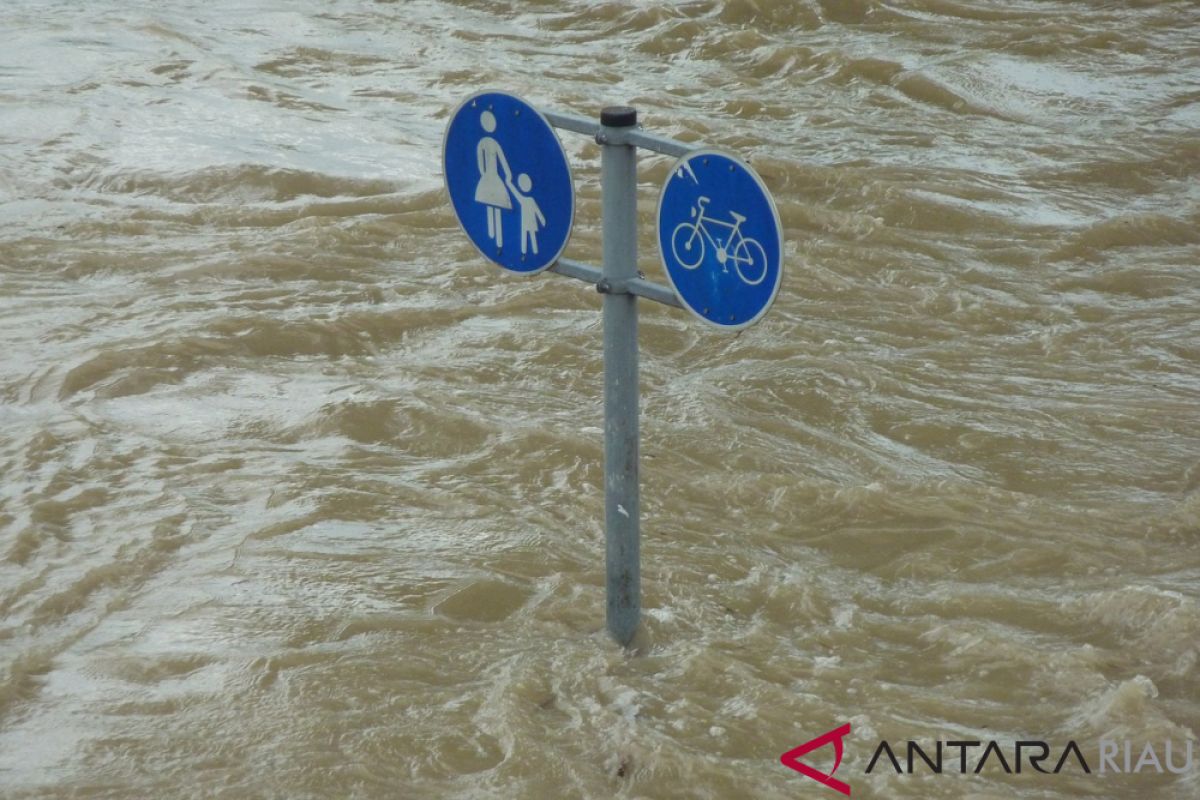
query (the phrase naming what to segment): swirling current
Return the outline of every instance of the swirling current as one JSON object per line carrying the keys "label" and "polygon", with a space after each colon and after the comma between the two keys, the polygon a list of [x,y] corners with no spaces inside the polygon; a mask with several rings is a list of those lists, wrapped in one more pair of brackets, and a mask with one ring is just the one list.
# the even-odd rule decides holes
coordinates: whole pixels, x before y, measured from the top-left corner
{"label": "swirling current", "polygon": [[[7,0],[0,12],[0,795],[13,798],[489,797],[766,798],[838,796],[778,761],[780,754],[848,722],[841,777],[863,798],[1196,798],[1200,769],[1091,772],[865,770],[879,740],[1077,741],[1090,759],[1100,739],[1174,745],[1177,763],[1200,729],[1200,14],[1194,0],[698,0],[162,2]],[[783,290],[764,321],[734,336],[710,331],[684,312],[641,303],[643,629],[629,652],[605,636],[600,298],[584,284],[558,276],[512,277],[484,263],[458,227],[442,186],[440,146],[450,111],[482,88],[512,91],[545,108],[594,117],[604,105],[633,104],[646,131],[740,154],[773,192],[786,237]],[[587,137],[561,133],[576,179],[578,218],[566,255],[596,264],[600,256],[599,147]],[[646,153],[639,160],[640,269],[662,282],[653,221],[670,159]]]}

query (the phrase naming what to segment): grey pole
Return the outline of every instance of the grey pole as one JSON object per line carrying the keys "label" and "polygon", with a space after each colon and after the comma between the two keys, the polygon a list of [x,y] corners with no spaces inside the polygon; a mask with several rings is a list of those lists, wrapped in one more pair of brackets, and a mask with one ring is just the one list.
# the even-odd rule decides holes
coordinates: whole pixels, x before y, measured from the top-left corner
{"label": "grey pole", "polygon": [[623,134],[636,125],[636,109],[617,105],[602,110],[597,140],[601,147],[602,219],[602,264],[603,320],[605,435],[606,608],[607,629],[618,643],[628,646],[638,628],[640,612],[639,439],[638,326],[637,297],[625,288],[625,282],[637,277],[636,184],[636,147],[625,143]]}

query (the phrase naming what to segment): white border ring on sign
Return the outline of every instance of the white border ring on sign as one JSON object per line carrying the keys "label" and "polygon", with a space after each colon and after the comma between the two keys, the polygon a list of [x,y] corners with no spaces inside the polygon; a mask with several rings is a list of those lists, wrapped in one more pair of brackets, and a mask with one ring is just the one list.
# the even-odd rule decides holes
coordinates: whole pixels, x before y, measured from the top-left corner
{"label": "white border ring on sign", "polygon": [[[574,177],[566,151],[554,127],[535,105],[515,93],[499,90],[484,90],[472,94],[459,103],[451,114],[443,134],[442,146],[443,190],[454,212],[455,220],[474,248],[485,260],[510,274],[522,276],[531,276],[540,274],[551,268],[558,262],[570,241],[573,231],[575,211],[575,202]],[[546,126],[559,148],[567,171],[571,199],[567,233],[562,245],[551,260],[544,266],[534,270],[520,271],[511,269],[494,260],[480,248],[467,230],[454,205],[447,180],[446,161],[446,150],[451,123],[456,119],[460,111],[471,102],[485,95],[502,95],[513,98],[533,110],[542,123]]]}
{"label": "white border ring on sign", "polygon": [[[746,162],[734,154],[711,148],[706,148],[692,151],[681,157],[674,163],[661,189],[656,212],[656,229],[655,233],[661,265],[671,287],[682,306],[699,319],[711,327],[724,331],[740,331],[759,321],[772,306],[780,290],[783,281],[784,241],[783,230],[780,216],[772,194],[756,171]],[[764,306],[753,318],[736,325],[723,325],[712,321],[693,308],[681,294],[672,277],[662,245],[661,236],[662,203],[669,183],[679,171],[694,158],[713,155],[728,159],[743,168],[754,181],[766,199],[771,210],[779,245],[779,274],[771,294]]]}

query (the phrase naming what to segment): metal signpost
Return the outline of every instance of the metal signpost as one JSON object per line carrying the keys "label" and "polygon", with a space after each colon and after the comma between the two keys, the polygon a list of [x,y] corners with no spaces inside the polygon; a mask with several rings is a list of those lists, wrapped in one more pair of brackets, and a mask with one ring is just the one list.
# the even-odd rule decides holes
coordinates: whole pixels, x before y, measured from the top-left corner
{"label": "metal signpost", "polygon": [[[575,115],[540,111],[520,98],[504,92],[483,92],[465,99],[451,116],[442,148],[446,187],[460,225],[484,257],[509,271],[528,274],[548,270],[592,283],[603,296],[605,439],[606,619],[611,636],[627,646],[637,631],[640,615],[638,296],[690,311],[709,324],[727,330],[739,330],[761,319],[777,295],[782,275],[782,229],[774,202],[758,175],[737,157],[645,133],[637,127],[637,110],[624,106],[604,108],[598,122]],[[574,192],[567,158],[551,126],[591,136],[601,146],[602,268],[562,258],[574,219]],[[661,192],[658,219],[660,253],[671,287],[645,280],[637,271],[636,162],[638,147],[679,158]]]}

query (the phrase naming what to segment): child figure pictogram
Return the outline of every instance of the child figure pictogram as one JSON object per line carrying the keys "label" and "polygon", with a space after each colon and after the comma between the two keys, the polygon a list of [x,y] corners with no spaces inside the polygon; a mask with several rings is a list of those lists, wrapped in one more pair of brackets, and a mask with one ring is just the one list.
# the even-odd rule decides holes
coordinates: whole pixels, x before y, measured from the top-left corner
{"label": "child figure pictogram", "polygon": [[532,181],[528,174],[522,173],[517,177],[517,188],[510,183],[509,187],[520,208],[521,253],[525,255],[530,247],[534,255],[538,254],[537,236],[540,228],[546,225],[546,220],[536,200],[528,194],[532,188]]}

